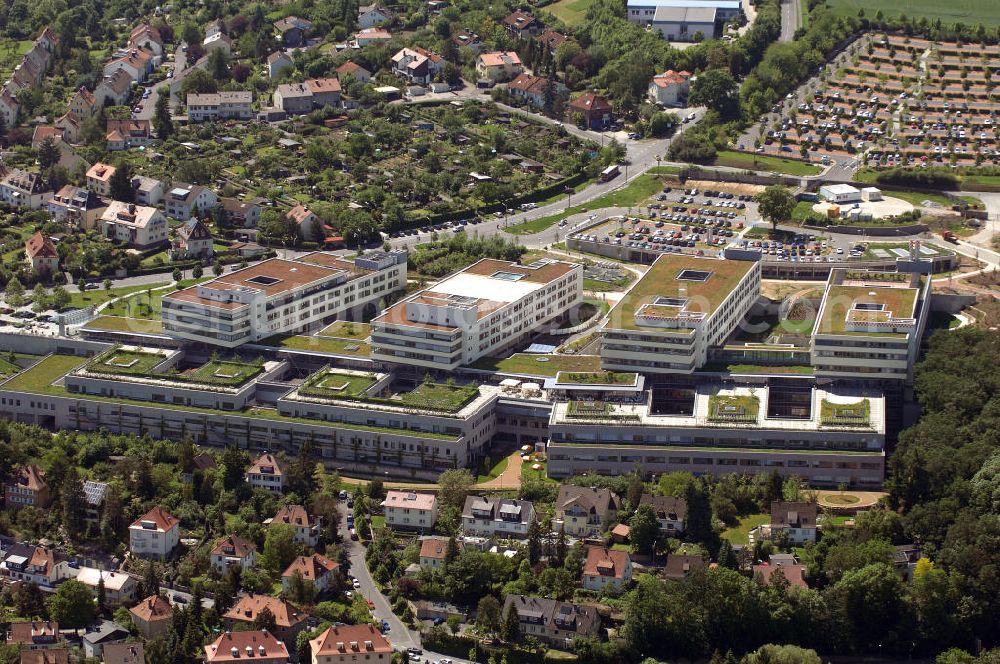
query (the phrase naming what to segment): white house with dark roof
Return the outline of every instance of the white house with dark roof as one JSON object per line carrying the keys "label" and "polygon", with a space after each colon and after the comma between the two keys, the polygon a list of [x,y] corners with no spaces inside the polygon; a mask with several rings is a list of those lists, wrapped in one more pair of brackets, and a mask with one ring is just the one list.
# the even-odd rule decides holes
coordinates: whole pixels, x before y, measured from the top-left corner
{"label": "white house with dark roof", "polygon": [[210,563],[220,574],[224,574],[230,566],[238,566],[243,569],[253,569],[256,564],[256,552],[257,548],[255,544],[237,535],[229,535],[218,541],[210,554]]}
{"label": "white house with dark roof", "polygon": [[204,213],[218,205],[218,195],[209,188],[198,185],[187,184],[177,182],[165,195],[165,208],[167,216],[178,220],[185,221],[200,213]]}
{"label": "white house with dark roof", "polygon": [[263,488],[278,494],[283,493],[285,482],[285,474],[281,464],[276,456],[270,453],[264,453],[255,459],[245,474],[245,481],[251,486],[257,488]]}
{"label": "white house with dark roof", "polygon": [[535,517],[534,506],[530,501],[491,497],[467,496],[461,517],[463,533],[477,536],[522,539],[527,537],[528,530]]}

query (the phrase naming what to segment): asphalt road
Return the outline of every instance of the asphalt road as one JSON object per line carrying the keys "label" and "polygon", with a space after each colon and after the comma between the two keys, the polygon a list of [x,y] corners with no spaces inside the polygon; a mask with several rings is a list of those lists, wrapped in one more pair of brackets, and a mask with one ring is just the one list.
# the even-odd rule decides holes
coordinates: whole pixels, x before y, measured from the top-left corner
{"label": "asphalt road", "polygon": [[782,30],[778,41],[785,42],[789,42],[793,41],[795,32],[799,26],[801,21],[800,12],[800,0],[782,0],[780,7],[781,9],[781,16]]}

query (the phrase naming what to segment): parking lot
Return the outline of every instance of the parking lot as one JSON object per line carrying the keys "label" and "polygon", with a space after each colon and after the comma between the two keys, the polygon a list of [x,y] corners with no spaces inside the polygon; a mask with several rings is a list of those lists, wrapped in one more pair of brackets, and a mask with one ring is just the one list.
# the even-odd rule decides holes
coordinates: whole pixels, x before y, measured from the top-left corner
{"label": "parking lot", "polygon": [[667,186],[643,206],[637,216],[627,215],[618,216],[574,234],[569,238],[665,253],[690,253],[703,254],[710,250],[718,250],[731,242],[745,226],[748,208],[753,196],[717,190],[702,190],[695,188],[680,189]]}

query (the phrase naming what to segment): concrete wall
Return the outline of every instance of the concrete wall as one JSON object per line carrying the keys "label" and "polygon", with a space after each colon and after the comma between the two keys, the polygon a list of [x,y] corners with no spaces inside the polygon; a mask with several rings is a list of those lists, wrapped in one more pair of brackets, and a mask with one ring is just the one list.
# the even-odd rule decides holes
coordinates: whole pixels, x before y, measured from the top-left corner
{"label": "concrete wall", "polygon": [[96,354],[110,348],[113,344],[77,339],[37,336],[24,334],[6,333],[0,333],[0,349],[22,353],[41,355],[46,355],[54,352],[86,356]]}

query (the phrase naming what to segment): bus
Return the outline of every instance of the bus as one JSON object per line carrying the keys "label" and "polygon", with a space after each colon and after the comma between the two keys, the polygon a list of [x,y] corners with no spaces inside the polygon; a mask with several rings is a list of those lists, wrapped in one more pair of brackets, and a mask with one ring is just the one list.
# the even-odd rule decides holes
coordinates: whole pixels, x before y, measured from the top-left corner
{"label": "bus", "polygon": [[620,174],[620,170],[618,165],[611,165],[602,171],[599,179],[602,182],[606,182],[612,180]]}

